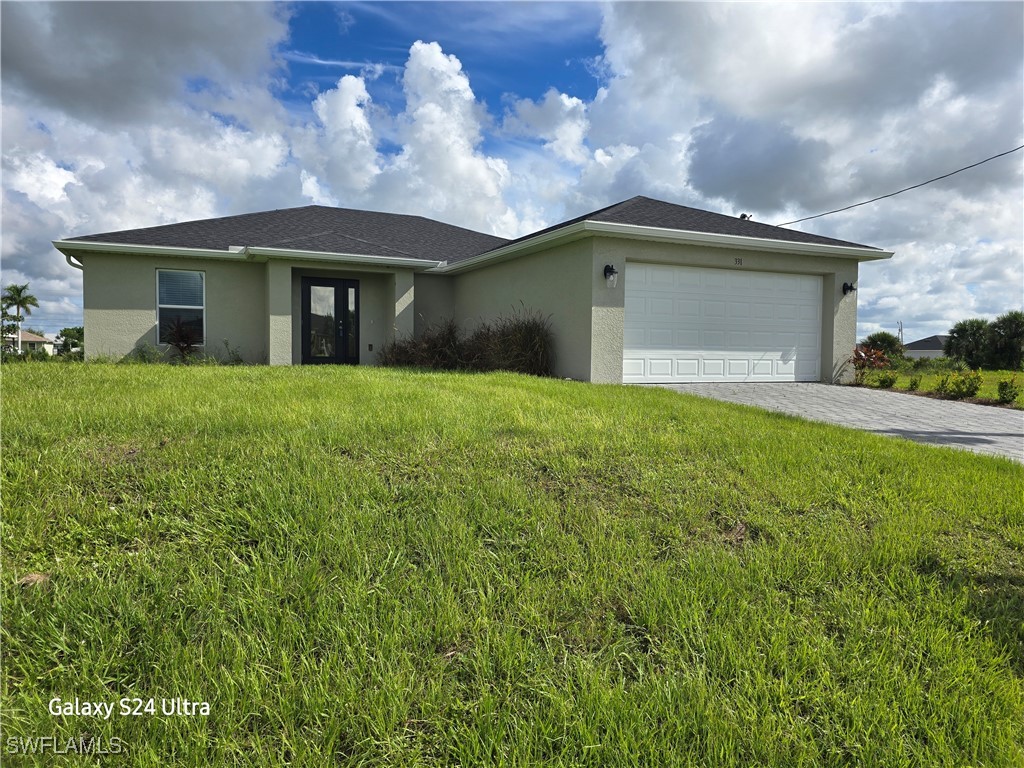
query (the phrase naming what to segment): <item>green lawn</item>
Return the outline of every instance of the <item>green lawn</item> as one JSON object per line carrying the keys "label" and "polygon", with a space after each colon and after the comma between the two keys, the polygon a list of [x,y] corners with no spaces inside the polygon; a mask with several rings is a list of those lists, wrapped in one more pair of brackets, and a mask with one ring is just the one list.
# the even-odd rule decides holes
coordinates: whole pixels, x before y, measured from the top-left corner
{"label": "green lawn", "polygon": [[[603,386],[501,375],[429,374],[377,369],[20,364],[3,367],[2,738],[5,765],[50,765],[54,760],[10,755],[12,739],[38,736],[120,738],[129,766],[278,765],[1021,766],[1024,753],[1024,466],[1005,460],[914,444],[655,389]],[[208,701],[208,716],[120,716],[121,698]],[[49,715],[48,701],[78,699],[114,703],[112,718]],[[42,586],[16,583],[33,571],[50,577]]]}
{"label": "green lawn", "polygon": [[[998,394],[998,381],[1016,376],[1017,385],[1023,389],[1012,406],[1017,409],[1024,409],[1024,372],[1017,372],[1005,370],[980,370],[983,382],[976,398],[996,401]],[[939,379],[949,372],[918,372],[909,370],[904,372],[900,372],[898,381],[893,389],[904,391],[908,390],[911,377],[920,376],[919,392],[930,392],[934,391]],[[869,386],[877,386],[875,375],[871,375],[868,382]]]}

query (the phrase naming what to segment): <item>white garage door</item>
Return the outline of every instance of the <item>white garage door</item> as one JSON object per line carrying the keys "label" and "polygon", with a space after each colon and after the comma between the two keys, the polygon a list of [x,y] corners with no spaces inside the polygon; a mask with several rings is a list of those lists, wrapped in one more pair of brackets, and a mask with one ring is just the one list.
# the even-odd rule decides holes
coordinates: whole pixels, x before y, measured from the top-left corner
{"label": "white garage door", "polygon": [[636,263],[626,263],[623,381],[652,383],[718,381],[818,381],[820,373],[820,347],[822,280],[820,276],[785,274]]}

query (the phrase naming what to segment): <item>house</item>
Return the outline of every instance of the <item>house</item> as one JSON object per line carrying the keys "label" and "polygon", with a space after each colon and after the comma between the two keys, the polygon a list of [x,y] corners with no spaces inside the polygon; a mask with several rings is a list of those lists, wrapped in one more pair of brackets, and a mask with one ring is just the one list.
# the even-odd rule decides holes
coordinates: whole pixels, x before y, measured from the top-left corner
{"label": "house", "polygon": [[946,340],[950,337],[947,335],[933,335],[904,345],[904,353],[905,357],[913,359],[926,358],[935,358],[944,356],[944,347]]}
{"label": "house", "polygon": [[[51,355],[54,355],[54,341],[30,332],[24,330],[20,331],[22,352],[30,352],[42,350]],[[13,335],[3,337],[3,346],[6,351],[15,351],[17,348],[17,338]]]}
{"label": "house", "polygon": [[597,382],[776,381],[831,381],[847,376],[844,365],[855,345],[857,279],[860,262],[890,258],[892,252],[638,196],[522,237],[507,240],[417,216],[311,206],[84,236],[53,242],[71,265],[84,270],[85,356],[124,355],[140,344],[166,345],[172,322],[189,329],[211,354],[223,350],[224,340],[246,360],[274,365],[329,363],[374,364],[381,346],[393,338],[418,334],[438,321],[453,317],[464,330],[522,307],[549,316],[554,335],[556,375]]}

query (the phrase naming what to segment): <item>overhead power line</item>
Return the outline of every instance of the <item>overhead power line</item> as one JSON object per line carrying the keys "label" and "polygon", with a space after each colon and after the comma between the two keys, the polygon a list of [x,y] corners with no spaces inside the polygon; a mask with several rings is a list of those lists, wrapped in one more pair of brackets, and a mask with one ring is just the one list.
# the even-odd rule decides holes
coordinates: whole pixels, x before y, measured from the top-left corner
{"label": "overhead power line", "polygon": [[899,190],[895,192],[884,195],[865,201],[816,215],[802,218],[784,223],[776,226],[786,226],[848,210],[900,194],[949,177],[961,172],[981,165],[990,161],[1010,154],[1024,148],[1024,144],[1008,151],[992,156],[981,161],[964,167],[938,177]]}

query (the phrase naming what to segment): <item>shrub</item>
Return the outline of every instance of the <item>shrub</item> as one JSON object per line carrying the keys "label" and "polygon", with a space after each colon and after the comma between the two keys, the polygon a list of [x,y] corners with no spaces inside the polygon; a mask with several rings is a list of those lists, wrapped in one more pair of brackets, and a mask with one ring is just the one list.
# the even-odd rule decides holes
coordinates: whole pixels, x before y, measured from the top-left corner
{"label": "shrub", "polygon": [[154,346],[148,342],[141,342],[129,353],[122,358],[120,362],[131,363],[156,363],[165,361],[163,353]]}
{"label": "shrub", "polygon": [[1017,384],[1015,375],[1007,379],[1002,379],[998,381],[997,388],[998,392],[997,397],[999,403],[1006,404],[1010,404],[1015,402],[1020,395],[1022,390],[1021,386]]}
{"label": "shrub", "polygon": [[859,347],[854,350],[853,356],[850,359],[850,363],[854,366],[855,372],[855,382],[863,385],[868,372],[873,370],[882,369],[888,367],[889,363],[888,359],[882,351],[871,347]]}
{"label": "shrub", "polygon": [[165,337],[168,345],[177,350],[182,362],[187,362],[196,351],[201,341],[199,332],[191,325],[178,316],[167,324]]}
{"label": "shrub", "polygon": [[397,339],[384,345],[378,357],[378,362],[385,366],[412,366],[443,370],[495,371],[502,370],[541,376],[551,375],[552,364],[553,336],[548,318],[530,312],[514,310],[510,316],[500,317],[492,323],[483,323],[463,339],[454,320],[449,319],[428,328],[417,338]]}
{"label": "shrub", "polygon": [[963,372],[955,372],[942,376],[939,380],[935,390],[940,396],[958,400],[976,396],[982,384],[982,376],[980,371],[969,371]]}
{"label": "shrub", "polygon": [[920,384],[922,378],[921,375],[914,375],[910,377],[908,384],[908,391],[918,391]]}
{"label": "shrub", "polygon": [[886,389],[891,389],[896,383],[899,377],[895,371],[884,371],[878,375],[877,380],[879,387]]}

